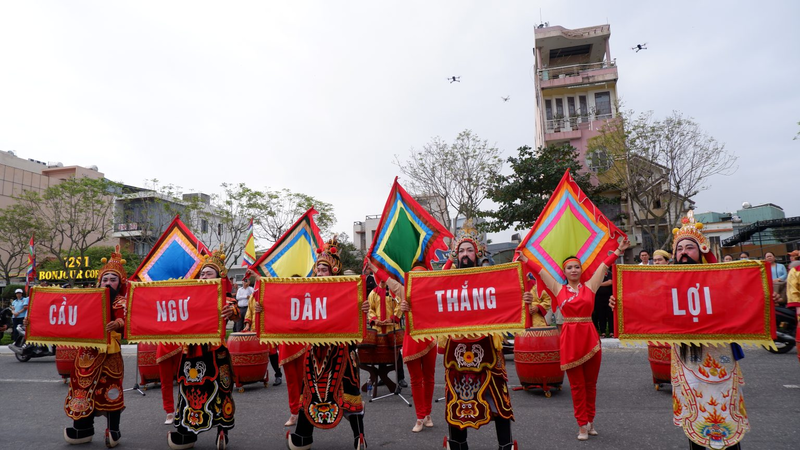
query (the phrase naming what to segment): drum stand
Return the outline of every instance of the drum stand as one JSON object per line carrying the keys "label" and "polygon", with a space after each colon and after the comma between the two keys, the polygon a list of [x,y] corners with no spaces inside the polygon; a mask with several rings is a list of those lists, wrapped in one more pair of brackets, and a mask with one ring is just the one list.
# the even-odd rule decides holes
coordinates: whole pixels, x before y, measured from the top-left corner
{"label": "drum stand", "polygon": [[137,343],[136,350],[137,348],[136,355],[136,359],[134,379],[134,384],[132,388],[124,389],[123,388],[123,392],[136,391],[143,396],[146,395],[141,388],[138,382],[140,375],[138,369],[138,353],[139,349]]}
{"label": "drum stand", "polygon": [[397,396],[402,400],[410,407],[413,405],[401,394],[402,388],[399,384],[399,375],[397,369],[398,351],[396,342],[393,338],[392,343],[393,343],[394,361],[395,377],[396,387],[394,392],[390,393],[377,397],[370,398],[369,402],[377,401],[386,398],[393,396]]}

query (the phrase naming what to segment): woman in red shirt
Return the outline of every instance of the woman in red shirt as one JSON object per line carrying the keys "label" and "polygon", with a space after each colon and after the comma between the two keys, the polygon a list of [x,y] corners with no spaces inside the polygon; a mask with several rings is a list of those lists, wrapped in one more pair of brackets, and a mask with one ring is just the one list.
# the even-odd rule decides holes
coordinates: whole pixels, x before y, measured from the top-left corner
{"label": "woman in red shirt", "polygon": [[591,319],[595,301],[595,293],[602,282],[606,271],[631,244],[626,238],[619,247],[600,264],[586,281],[582,283],[582,263],[577,257],[571,256],[564,260],[562,268],[567,280],[567,284],[561,285],[550,273],[531,262],[550,291],[556,296],[552,304],[554,311],[560,310],[564,319],[564,323],[560,333],[560,361],[561,369],[566,371],[569,379],[575,417],[579,426],[578,440],[587,440],[590,435],[594,436],[598,434],[594,426],[596,390],[597,381],[601,360],[601,350],[600,339]]}

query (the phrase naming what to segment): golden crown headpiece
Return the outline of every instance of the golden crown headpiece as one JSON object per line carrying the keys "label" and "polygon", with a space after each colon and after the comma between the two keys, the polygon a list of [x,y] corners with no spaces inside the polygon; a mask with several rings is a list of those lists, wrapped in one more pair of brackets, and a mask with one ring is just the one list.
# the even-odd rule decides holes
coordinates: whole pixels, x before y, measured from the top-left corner
{"label": "golden crown headpiece", "polygon": [[120,246],[116,244],[114,252],[112,251],[110,258],[102,258],[101,261],[104,264],[99,271],[97,279],[98,285],[103,276],[107,273],[114,273],[119,277],[121,286],[127,282],[127,274],[124,265],[127,261],[121,257]]}
{"label": "golden crown headpiece", "polygon": [[472,219],[467,219],[460,230],[458,232],[453,242],[453,246],[451,250],[451,258],[455,261],[457,258],[458,250],[462,243],[467,242],[473,245],[475,249],[477,259],[476,264],[480,264],[480,259],[485,255],[485,246],[480,243],[478,231],[474,225]]}
{"label": "golden crown headpiece", "polygon": [[[324,246],[317,249],[317,264],[322,263],[327,264],[331,269],[331,273],[334,275],[338,275],[341,271],[342,266],[339,251],[339,245],[337,236],[333,236],[329,241],[324,244]],[[314,269],[316,273],[316,265]]]}
{"label": "golden crown headpiece", "polygon": [[224,245],[220,244],[220,248],[215,250],[209,255],[204,255],[200,270],[206,267],[211,267],[215,269],[221,278],[225,278],[227,275],[227,270],[225,264],[226,256],[223,251],[223,246]]}
{"label": "golden crown headpiece", "polygon": [[675,254],[675,249],[679,241],[688,238],[693,239],[698,245],[701,253],[708,253],[710,250],[710,243],[708,239],[701,230],[703,229],[703,223],[695,221],[693,211],[689,210],[686,217],[681,218],[681,228],[673,228],[673,254]]}

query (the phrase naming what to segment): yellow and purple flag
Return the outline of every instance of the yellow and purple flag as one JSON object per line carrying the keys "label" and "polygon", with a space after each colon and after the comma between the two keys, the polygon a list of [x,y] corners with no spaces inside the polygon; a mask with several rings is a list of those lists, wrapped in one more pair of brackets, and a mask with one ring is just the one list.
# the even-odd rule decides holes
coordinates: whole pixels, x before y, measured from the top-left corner
{"label": "yellow and purple flag", "polygon": [[253,218],[251,218],[249,226],[248,233],[245,245],[242,266],[250,268],[254,264],[256,259],[254,238],[253,231]]}
{"label": "yellow and purple flag", "polygon": [[367,255],[378,268],[377,278],[385,279],[389,276],[404,284],[405,272],[410,270],[414,262],[420,261],[430,268],[432,260],[437,259],[435,251],[448,249],[443,239],[453,237],[449,230],[442,225],[400,186],[396,177],[385,206],[371,246]]}
{"label": "yellow and purple flag", "polygon": [[516,250],[546,270],[559,282],[565,285],[567,281],[560,264],[569,256],[576,256],[580,261],[583,269],[582,278],[588,279],[609,253],[617,249],[619,237],[627,237],[588,199],[567,170],[531,229]]}
{"label": "yellow and purple flag", "polygon": [[312,275],[317,256],[317,249],[323,246],[324,242],[321,237],[319,229],[313,220],[313,216],[319,213],[312,207],[297,220],[275,243],[272,247],[250,266],[262,276],[281,277],[291,277],[296,274],[305,277]]}

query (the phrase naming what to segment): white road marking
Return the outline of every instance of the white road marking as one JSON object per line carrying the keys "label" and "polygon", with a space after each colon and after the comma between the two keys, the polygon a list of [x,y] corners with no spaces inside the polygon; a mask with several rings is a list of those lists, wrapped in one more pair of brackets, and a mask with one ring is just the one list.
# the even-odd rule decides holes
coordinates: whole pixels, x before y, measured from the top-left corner
{"label": "white road marking", "polygon": [[64,383],[63,379],[51,380],[47,380],[25,379],[0,379],[0,383],[4,383],[8,382],[9,383]]}

